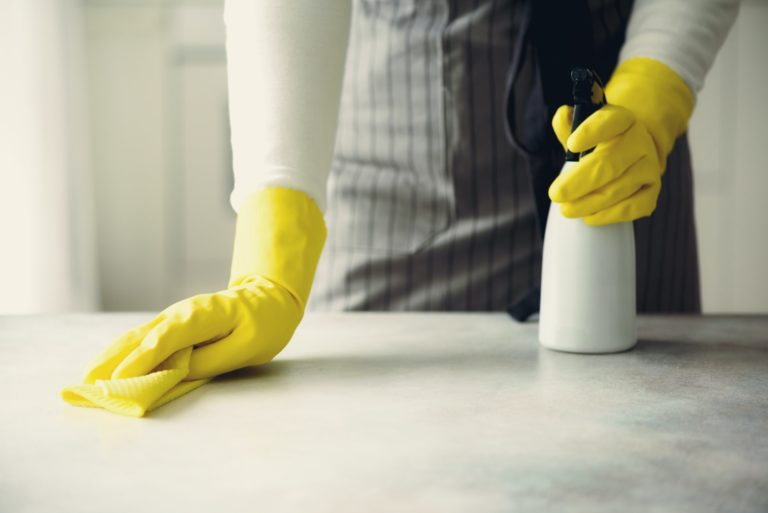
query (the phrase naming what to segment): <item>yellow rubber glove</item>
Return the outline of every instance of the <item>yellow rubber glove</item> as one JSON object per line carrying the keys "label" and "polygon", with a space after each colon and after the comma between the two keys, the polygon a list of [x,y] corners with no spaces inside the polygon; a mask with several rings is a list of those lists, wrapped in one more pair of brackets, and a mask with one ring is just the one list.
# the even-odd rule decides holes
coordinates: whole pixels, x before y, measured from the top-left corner
{"label": "yellow rubber glove", "polygon": [[606,87],[605,95],[608,104],[590,116],[571,135],[572,106],[560,106],[553,119],[553,127],[560,142],[571,151],[578,153],[594,147],[593,152],[585,156],[574,166],[559,175],[549,188],[550,199],[559,204],[563,215],[570,218],[582,217],[588,225],[602,225],[629,221],[648,216],[655,210],[667,159],[677,138],[685,132],[694,104],[693,94],[681,78],[667,66],[651,58],[630,58],[618,66]]}
{"label": "yellow rubber glove", "polygon": [[242,204],[237,223],[231,277],[228,288],[216,293],[193,296],[169,307],[151,321],[122,335],[99,356],[86,375],[84,384],[66,388],[62,393],[63,399],[73,405],[101,407],[124,415],[139,416],[200,386],[216,375],[244,367],[269,362],[286,346],[302,317],[326,235],[322,214],[315,203],[305,193],[285,188],[264,188],[252,195]]}

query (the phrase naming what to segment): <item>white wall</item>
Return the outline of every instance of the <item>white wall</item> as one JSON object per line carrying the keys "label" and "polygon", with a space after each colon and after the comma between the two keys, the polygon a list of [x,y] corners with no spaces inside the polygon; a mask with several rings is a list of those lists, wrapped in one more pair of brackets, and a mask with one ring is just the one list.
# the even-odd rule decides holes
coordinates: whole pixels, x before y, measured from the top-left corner
{"label": "white wall", "polygon": [[695,190],[704,310],[710,312],[768,312],[768,219],[764,200],[768,185],[768,103],[766,99],[768,82],[768,1],[743,1],[739,16],[707,79],[690,126],[695,182]]}
{"label": "white wall", "polygon": [[[227,277],[234,217],[226,201],[231,184],[227,136],[225,70],[220,0],[189,0],[92,0],[85,2],[89,54],[94,168],[96,172],[100,282],[104,308],[120,310],[156,310],[188,295],[225,286]],[[768,76],[768,2],[753,0],[744,2],[738,20],[710,75],[691,124],[704,309],[710,312],[768,312],[768,223],[760,199],[768,188],[768,103],[764,99]]]}
{"label": "white wall", "polygon": [[97,299],[94,266],[94,236],[91,182],[88,163],[87,130],[83,114],[86,97],[84,85],[84,46],[82,26],[82,6],[79,0],[1,0],[0,5],[0,60],[2,67],[0,78],[0,314],[11,314],[94,309]]}

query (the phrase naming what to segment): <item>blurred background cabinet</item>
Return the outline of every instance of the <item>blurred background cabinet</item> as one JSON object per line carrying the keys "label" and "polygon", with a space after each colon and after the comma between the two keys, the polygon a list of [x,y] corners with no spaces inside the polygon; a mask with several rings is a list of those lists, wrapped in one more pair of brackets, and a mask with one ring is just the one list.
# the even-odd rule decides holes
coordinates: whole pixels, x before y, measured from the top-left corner
{"label": "blurred background cabinet", "polygon": [[86,2],[87,51],[91,97],[90,109],[94,174],[97,197],[97,234],[102,304],[106,310],[157,310],[188,295],[225,288],[228,276],[235,217],[228,201],[233,182],[229,141],[223,19],[221,2],[124,2],[107,0]]}

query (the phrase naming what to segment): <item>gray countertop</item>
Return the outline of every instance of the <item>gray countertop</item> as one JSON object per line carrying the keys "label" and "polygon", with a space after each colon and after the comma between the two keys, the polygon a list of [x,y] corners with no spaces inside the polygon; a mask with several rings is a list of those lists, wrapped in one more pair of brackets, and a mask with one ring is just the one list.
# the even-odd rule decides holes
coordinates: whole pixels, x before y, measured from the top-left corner
{"label": "gray countertop", "polygon": [[70,407],[58,398],[59,388],[77,381],[83,368],[111,338],[150,316],[137,314],[0,317],[0,512],[134,512],[138,511],[229,512],[461,512],[768,512],[768,317],[641,317],[640,342],[635,350],[617,355],[588,356],[558,353],[538,348],[535,324],[516,324],[502,314],[309,314],[289,346],[272,364],[227,375],[139,420],[96,410]]}

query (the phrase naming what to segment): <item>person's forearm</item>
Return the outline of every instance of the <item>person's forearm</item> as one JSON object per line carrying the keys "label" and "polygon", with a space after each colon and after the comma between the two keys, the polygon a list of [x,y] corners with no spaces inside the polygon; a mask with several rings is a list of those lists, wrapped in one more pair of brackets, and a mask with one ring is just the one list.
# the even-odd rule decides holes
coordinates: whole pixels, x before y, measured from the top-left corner
{"label": "person's forearm", "polygon": [[305,192],[324,210],[327,179],[332,162],[351,12],[351,0],[226,0],[225,13],[230,116],[235,187],[230,201],[237,212],[244,198],[263,186],[287,187]]}
{"label": "person's forearm", "polygon": [[633,10],[627,30],[626,40],[620,55],[620,62],[635,57],[648,57],[656,59],[677,72],[695,94],[701,89],[706,75],[712,65],[713,61],[737,15],[740,0],[635,0]]}

